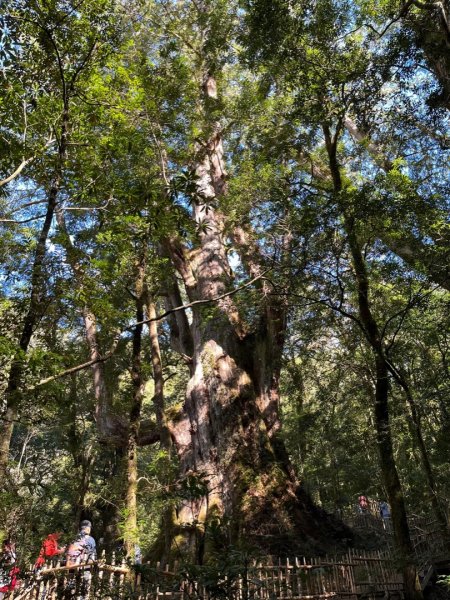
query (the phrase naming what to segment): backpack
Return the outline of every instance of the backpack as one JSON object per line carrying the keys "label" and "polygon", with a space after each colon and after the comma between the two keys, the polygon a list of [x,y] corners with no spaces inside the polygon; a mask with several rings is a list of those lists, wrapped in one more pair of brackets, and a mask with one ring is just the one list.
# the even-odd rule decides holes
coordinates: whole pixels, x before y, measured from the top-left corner
{"label": "backpack", "polygon": [[84,540],[82,538],[78,538],[68,546],[67,551],[67,560],[66,562],[67,566],[73,566],[79,564],[83,561],[85,550]]}
{"label": "backpack", "polygon": [[58,545],[57,541],[54,536],[50,535],[43,541],[42,547],[43,545],[43,553],[45,557],[50,558],[58,554]]}
{"label": "backpack", "polygon": [[43,540],[39,555],[35,563],[34,568],[39,569],[43,567],[45,563],[47,558],[52,558],[60,553],[57,540],[55,534],[50,534]]}

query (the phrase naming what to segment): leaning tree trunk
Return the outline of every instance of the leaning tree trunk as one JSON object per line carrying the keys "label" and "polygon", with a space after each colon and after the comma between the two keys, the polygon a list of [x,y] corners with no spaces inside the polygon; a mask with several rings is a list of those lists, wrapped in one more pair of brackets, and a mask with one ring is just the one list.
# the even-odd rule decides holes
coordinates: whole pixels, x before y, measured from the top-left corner
{"label": "leaning tree trunk", "polygon": [[5,394],[6,402],[6,407],[0,428],[0,481],[4,480],[9,457],[10,445],[15,422],[17,418],[20,406],[21,393],[20,388],[25,367],[24,358],[27,352],[36,326],[43,314],[42,307],[46,287],[44,265],[47,241],[53,219],[63,174],[63,167],[66,157],[69,120],[69,111],[68,100],[64,100],[57,161],[49,189],[46,215],[37,241],[32,269],[30,287],[30,300],[28,310],[23,323],[19,344],[19,350],[13,359],[10,370]]}
{"label": "leaning tree trunk", "polygon": [[338,125],[334,135],[332,135],[328,126],[324,124],[323,129],[329,161],[329,165],[332,178],[334,195],[343,217],[344,228],[350,250],[351,260],[356,282],[360,322],[373,354],[375,366],[375,424],[381,471],[392,513],[392,521],[396,546],[400,558],[406,600],[420,600],[422,596],[407,519],[405,503],[401,483],[398,475],[393,448],[389,417],[389,369],[384,350],[378,324],[373,314],[369,294],[369,283],[365,261],[355,229],[355,218],[342,198],[343,188],[337,154],[337,146],[340,130]]}
{"label": "leaning tree trunk", "polygon": [[0,481],[4,480],[9,458],[10,445],[15,423],[17,419],[20,405],[21,393],[20,388],[25,366],[24,361],[36,324],[42,315],[42,307],[43,293],[45,288],[43,274],[43,266],[47,239],[53,217],[56,199],[57,187],[52,187],[48,203],[46,216],[39,237],[36,248],[31,281],[31,290],[29,307],[23,323],[21,335],[19,342],[19,350],[13,359],[9,374],[7,387],[5,392],[6,402],[6,407],[0,428]]}

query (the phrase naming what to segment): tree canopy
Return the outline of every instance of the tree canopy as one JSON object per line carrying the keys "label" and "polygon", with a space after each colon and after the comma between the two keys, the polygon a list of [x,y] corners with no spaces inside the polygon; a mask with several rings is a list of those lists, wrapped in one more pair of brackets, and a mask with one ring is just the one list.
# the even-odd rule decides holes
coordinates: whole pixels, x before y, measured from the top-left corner
{"label": "tree canopy", "polygon": [[389,501],[409,599],[416,595],[406,514],[431,511],[447,534],[449,447],[449,197],[450,19],[448,1],[235,0],[5,0],[0,25],[0,228],[1,492],[0,513],[4,535],[15,535],[24,557],[31,555],[45,533],[89,517],[105,548],[123,540],[129,557],[139,541],[147,555],[187,554],[199,562],[218,549],[249,544],[281,555],[296,551],[321,552],[348,544],[353,535],[340,519],[360,494]]}

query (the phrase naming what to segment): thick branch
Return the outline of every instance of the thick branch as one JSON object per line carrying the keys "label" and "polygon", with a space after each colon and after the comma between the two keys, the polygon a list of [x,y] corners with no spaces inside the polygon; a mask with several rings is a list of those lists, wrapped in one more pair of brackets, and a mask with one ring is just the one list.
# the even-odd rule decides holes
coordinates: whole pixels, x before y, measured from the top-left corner
{"label": "thick branch", "polygon": [[27,390],[30,391],[56,380],[102,362],[107,361],[115,352],[117,348],[117,344],[122,334],[128,331],[132,331],[135,327],[164,319],[171,314],[189,309],[195,306],[202,305],[219,301],[227,297],[235,294],[242,290],[247,288],[263,277],[269,271],[266,271],[259,276],[254,278],[245,284],[215,298],[199,300],[168,310],[161,314],[149,319],[148,318],[133,324],[125,329],[117,337],[113,346],[109,352],[103,356],[99,356],[81,364],[75,366],[63,371],[58,374],[43,379]]}
{"label": "thick branch", "polygon": [[[4,179],[0,181],[0,188],[13,180],[22,172],[25,167],[37,158],[38,154],[37,152],[36,154],[28,158],[23,160],[13,173]],[[44,149],[45,149],[52,145],[56,140],[52,139],[45,144]]]}

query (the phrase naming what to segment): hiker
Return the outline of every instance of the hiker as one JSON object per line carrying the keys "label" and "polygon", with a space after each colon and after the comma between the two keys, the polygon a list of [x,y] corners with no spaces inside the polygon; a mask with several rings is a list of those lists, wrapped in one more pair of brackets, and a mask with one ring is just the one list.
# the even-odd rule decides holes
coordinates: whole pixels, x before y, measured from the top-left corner
{"label": "hiker", "polygon": [[388,503],[385,501],[381,501],[379,504],[379,510],[383,523],[383,528],[386,529],[391,517],[390,507]]}
{"label": "hiker", "polygon": [[363,494],[362,494],[358,496],[358,498],[359,512],[362,514],[367,512],[369,506],[367,497]]}
{"label": "hiker", "polygon": [[0,556],[0,600],[2,600],[7,593],[15,589],[18,582],[17,578],[18,576],[19,570],[17,566],[15,566],[16,560],[15,546],[10,539],[3,540],[2,548],[2,552]]}
{"label": "hiker", "polygon": [[96,544],[94,538],[90,535],[92,526],[91,522],[87,520],[83,520],[80,525],[80,531],[76,539],[72,543],[68,545],[66,554],[67,560],[67,566],[73,566],[85,563],[92,562],[96,557]]}
{"label": "hiker", "polygon": [[92,576],[91,569],[87,564],[93,562],[96,558],[96,544],[94,538],[90,535],[92,526],[90,520],[83,520],[80,525],[80,531],[77,537],[72,543],[68,545],[66,554],[67,566],[85,565],[79,573],[79,590],[78,600],[84,600],[88,599]]}
{"label": "hiker", "polygon": [[65,552],[65,547],[59,547],[58,541],[61,535],[60,531],[46,535],[48,536],[43,540],[39,555],[36,561],[34,567],[36,571],[42,568],[48,559],[53,559],[58,556]]}

